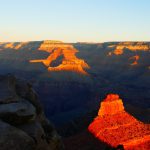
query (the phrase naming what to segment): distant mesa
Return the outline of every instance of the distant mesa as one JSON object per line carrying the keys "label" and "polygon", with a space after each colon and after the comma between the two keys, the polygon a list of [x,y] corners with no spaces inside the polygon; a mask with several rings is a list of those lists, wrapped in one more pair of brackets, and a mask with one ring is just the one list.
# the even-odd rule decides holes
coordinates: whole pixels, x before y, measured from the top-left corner
{"label": "distant mesa", "polygon": [[44,39],[43,44],[47,44],[58,43],[64,43],[64,42],[57,40],[45,40]]}
{"label": "distant mesa", "polygon": [[111,56],[112,54],[117,55],[122,55],[123,54],[125,49],[127,49],[133,51],[150,51],[150,47],[149,44],[148,44],[145,42],[121,42],[116,45],[112,45],[108,47],[111,48],[115,48],[115,50],[111,52],[110,51],[108,55]]}
{"label": "distant mesa", "polygon": [[29,42],[9,42],[7,43],[0,43],[0,47],[1,46],[5,49],[13,49],[18,50],[27,45]]}
{"label": "distant mesa", "polygon": [[[44,41],[40,46],[38,50],[42,51],[46,51],[50,53],[50,54],[47,58],[47,59],[30,60],[31,63],[35,63],[40,62],[44,64],[47,67],[48,71],[70,71],[79,73],[84,75],[88,75],[88,73],[84,70],[90,68],[88,64],[82,59],[77,58],[75,54],[79,51],[72,46],[74,45],[69,44],[65,44],[59,41]],[[52,64],[54,62],[60,62],[57,66],[53,67]],[[61,63],[60,61],[59,59],[61,56],[62,58]]]}
{"label": "distant mesa", "polygon": [[106,143],[113,147],[117,147],[119,145],[123,145],[124,149],[127,150],[149,150],[150,146],[150,124],[145,124],[139,121],[131,115],[124,110],[123,102],[122,101],[119,97],[119,95],[113,94],[109,94],[104,101],[101,102],[100,111],[99,109],[98,115],[89,126],[88,129],[95,137],[101,141]]}

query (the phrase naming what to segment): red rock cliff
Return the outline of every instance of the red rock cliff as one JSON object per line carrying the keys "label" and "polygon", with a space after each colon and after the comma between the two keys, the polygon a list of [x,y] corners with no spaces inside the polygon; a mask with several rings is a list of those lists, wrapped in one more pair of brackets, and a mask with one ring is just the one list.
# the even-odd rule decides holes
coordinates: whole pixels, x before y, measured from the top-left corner
{"label": "red rock cliff", "polygon": [[149,124],[145,124],[139,121],[131,115],[127,113],[124,109],[123,103],[119,96],[115,94],[109,94],[103,102],[101,102],[101,106],[97,116],[89,126],[88,128],[91,133],[97,138],[101,141],[105,142],[113,147],[117,147],[117,145],[123,145],[126,150],[149,150],[150,146],[150,126]]}

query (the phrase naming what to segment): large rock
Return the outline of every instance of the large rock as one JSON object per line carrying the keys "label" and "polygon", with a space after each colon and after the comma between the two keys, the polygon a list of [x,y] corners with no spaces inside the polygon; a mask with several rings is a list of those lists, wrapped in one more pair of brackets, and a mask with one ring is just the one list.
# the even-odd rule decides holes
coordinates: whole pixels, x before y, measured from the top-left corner
{"label": "large rock", "polygon": [[42,149],[46,150],[50,150],[51,148],[50,146],[49,148],[49,143],[47,142],[46,135],[43,128],[42,127],[40,123],[36,121],[37,122],[30,122],[30,123],[19,126],[17,127],[22,130],[26,133],[31,137],[32,137],[32,138],[36,144],[36,148],[42,150]]}
{"label": "large rock", "polygon": [[33,90],[31,85],[23,80],[19,80],[14,77],[10,75],[6,76],[0,76],[0,131],[0,150],[55,150],[61,150],[63,149],[63,145],[61,141],[61,138],[57,133],[55,129],[51,123],[47,120],[45,116],[41,105],[34,90]]}
{"label": "large rock", "polygon": [[0,107],[0,118],[1,118],[6,121],[11,123],[16,124],[25,123],[31,120],[35,119],[36,115],[36,111],[34,106],[32,104],[25,100],[20,100],[19,102],[6,104],[1,104]]}
{"label": "large rock", "polygon": [[125,150],[135,150],[139,149],[148,150],[150,147],[150,124],[145,124],[135,118],[124,110],[123,102],[122,101],[117,94],[111,94],[107,96],[107,98],[101,103],[101,107],[99,111],[98,115],[89,126],[88,128],[91,133],[98,139],[103,142],[104,142],[113,147],[118,147],[116,146],[121,145],[123,146]]}
{"label": "large rock", "polygon": [[17,129],[17,128],[10,125],[4,122],[0,121],[0,149],[3,150],[11,150],[9,149],[14,150],[35,150],[35,143],[33,139],[31,138],[33,137],[31,137],[21,130]]}
{"label": "large rock", "polygon": [[9,76],[9,74],[7,77],[3,76],[0,76],[0,104],[13,102],[17,102],[18,100],[18,99],[15,89],[15,78],[13,76]]}
{"label": "large rock", "polygon": [[28,99],[28,100],[36,109],[36,111],[38,114],[42,112],[43,110],[42,111],[42,106],[40,102],[36,93],[32,87],[33,86],[29,83],[28,83],[24,80],[22,80],[18,79],[18,82],[16,84],[16,91],[19,96],[23,98]]}

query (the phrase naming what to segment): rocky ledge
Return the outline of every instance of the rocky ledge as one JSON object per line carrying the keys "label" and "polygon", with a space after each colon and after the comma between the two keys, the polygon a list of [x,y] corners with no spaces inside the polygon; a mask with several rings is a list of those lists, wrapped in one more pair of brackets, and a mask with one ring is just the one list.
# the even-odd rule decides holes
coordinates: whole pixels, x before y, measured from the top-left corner
{"label": "rocky ledge", "polygon": [[116,146],[121,145],[123,146],[125,150],[141,150],[141,149],[145,150],[149,150],[150,146],[150,124],[145,124],[135,118],[124,110],[123,102],[122,101],[117,94],[111,94],[106,97],[106,99],[101,103],[101,107],[99,111],[98,115],[89,126],[88,128],[91,133],[98,139],[103,142],[104,142],[113,147],[118,147]]}
{"label": "rocky ledge", "polygon": [[3,150],[57,150],[61,150],[63,149],[63,145],[60,137],[51,123],[47,120],[45,116],[41,105],[35,92],[30,84],[23,80],[17,79],[15,77],[11,75],[6,75],[8,76],[0,76],[0,149]]}

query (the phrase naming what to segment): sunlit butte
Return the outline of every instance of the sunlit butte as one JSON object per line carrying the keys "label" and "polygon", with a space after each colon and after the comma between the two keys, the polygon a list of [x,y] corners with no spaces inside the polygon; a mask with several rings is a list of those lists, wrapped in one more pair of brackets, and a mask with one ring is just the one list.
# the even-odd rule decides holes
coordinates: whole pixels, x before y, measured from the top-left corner
{"label": "sunlit butte", "polygon": [[[61,42],[57,41],[44,41],[41,45],[38,50],[43,51],[45,51],[51,54],[46,59],[34,60],[30,60],[31,63],[42,63],[47,67],[48,71],[70,71],[80,73],[78,74],[88,75],[88,73],[83,69],[88,69],[90,68],[88,64],[82,59],[80,59],[76,57],[76,52],[77,54],[78,50],[74,48],[74,46],[70,44],[65,44]],[[57,64],[56,62],[57,59]]]}
{"label": "sunlit butte", "polygon": [[116,146],[121,145],[123,146],[125,150],[149,149],[150,147],[150,124],[145,124],[135,118],[127,112],[124,109],[123,103],[119,96],[115,94],[109,94],[101,103],[100,109],[98,113],[98,115],[89,126],[88,128],[91,133],[98,139],[103,142],[113,147],[118,147]]}
{"label": "sunlit butte", "polygon": [[[120,42],[117,46],[113,45],[109,46],[109,48],[114,48],[116,49],[108,54],[110,57],[112,54],[116,55],[120,56],[118,55],[123,55],[126,50],[129,50],[133,52],[144,51],[149,51],[150,47],[149,49],[149,45],[144,42],[137,42],[136,44],[133,42]],[[138,56],[135,57],[136,61],[140,58],[138,58],[136,57]]]}

